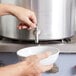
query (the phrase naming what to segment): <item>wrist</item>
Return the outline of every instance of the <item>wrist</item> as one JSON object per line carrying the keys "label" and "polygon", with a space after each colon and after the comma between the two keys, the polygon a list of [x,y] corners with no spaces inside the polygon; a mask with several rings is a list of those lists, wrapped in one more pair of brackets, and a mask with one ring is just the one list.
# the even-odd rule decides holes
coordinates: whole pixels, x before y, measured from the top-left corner
{"label": "wrist", "polygon": [[26,74],[27,69],[27,65],[25,61],[21,61],[23,62],[17,63],[16,69],[20,70],[17,72],[19,72],[18,76],[21,76]]}
{"label": "wrist", "polygon": [[26,76],[26,71],[25,66],[26,68],[26,62],[21,62],[16,64],[5,66],[6,67],[1,67],[0,70],[0,76]]}

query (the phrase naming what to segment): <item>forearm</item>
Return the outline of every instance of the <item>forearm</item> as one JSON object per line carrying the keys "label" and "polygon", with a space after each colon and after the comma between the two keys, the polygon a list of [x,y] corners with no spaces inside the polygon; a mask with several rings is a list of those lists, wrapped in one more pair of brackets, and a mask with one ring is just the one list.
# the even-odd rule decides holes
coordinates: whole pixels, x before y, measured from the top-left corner
{"label": "forearm", "polygon": [[6,15],[10,15],[11,14],[12,16],[15,11],[17,6],[10,4],[0,4],[0,16]]}
{"label": "forearm", "polygon": [[[25,73],[25,69],[23,65],[25,63],[21,62],[23,63],[18,63],[16,64],[3,67],[0,68],[0,76],[24,76],[23,72],[24,73]],[[26,67],[26,64],[25,65]]]}
{"label": "forearm", "polygon": [[8,12],[9,9],[7,5],[5,4],[0,4],[0,16],[1,16],[9,14],[9,10]]}

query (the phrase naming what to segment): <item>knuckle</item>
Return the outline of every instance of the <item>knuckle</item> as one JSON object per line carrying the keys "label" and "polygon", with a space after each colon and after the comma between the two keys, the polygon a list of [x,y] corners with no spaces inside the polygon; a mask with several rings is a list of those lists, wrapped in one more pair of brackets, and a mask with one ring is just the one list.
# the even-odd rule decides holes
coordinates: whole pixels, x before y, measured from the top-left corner
{"label": "knuckle", "polygon": [[40,55],[36,55],[36,59],[39,59],[40,57]]}
{"label": "knuckle", "polygon": [[34,24],[32,23],[28,24],[30,25],[30,27],[34,28]]}
{"label": "knuckle", "polygon": [[33,61],[34,59],[34,62],[37,61],[38,57],[36,55],[32,55],[31,57],[30,55],[30,59]]}
{"label": "knuckle", "polygon": [[33,58],[38,59],[38,56],[36,55],[33,56],[35,57]]}
{"label": "knuckle", "polygon": [[32,28],[33,24],[31,21],[29,24]]}
{"label": "knuckle", "polygon": [[32,15],[35,16],[36,15],[35,12],[32,12]]}
{"label": "knuckle", "polygon": [[32,12],[33,15],[35,15],[35,12]]}

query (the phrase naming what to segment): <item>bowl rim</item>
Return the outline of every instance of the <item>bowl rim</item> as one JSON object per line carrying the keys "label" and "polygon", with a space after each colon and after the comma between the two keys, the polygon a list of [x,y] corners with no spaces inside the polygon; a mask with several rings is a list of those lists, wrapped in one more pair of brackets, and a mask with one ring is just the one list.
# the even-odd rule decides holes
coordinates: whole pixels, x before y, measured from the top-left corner
{"label": "bowl rim", "polygon": [[40,45],[38,46],[33,46],[27,47],[20,49],[16,52],[17,56],[23,57],[27,58],[26,57],[21,55],[19,52],[25,49],[26,50],[27,49],[40,47],[46,47],[44,46],[53,48],[57,49],[57,52],[54,54],[50,55],[50,57],[60,53],[60,50],[58,48],[47,45]]}

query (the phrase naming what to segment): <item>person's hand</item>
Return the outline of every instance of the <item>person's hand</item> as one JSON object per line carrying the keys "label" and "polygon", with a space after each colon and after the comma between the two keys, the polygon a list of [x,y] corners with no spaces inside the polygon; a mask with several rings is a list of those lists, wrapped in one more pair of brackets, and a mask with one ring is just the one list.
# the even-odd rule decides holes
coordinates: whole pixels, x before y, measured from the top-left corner
{"label": "person's hand", "polygon": [[25,8],[14,5],[10,4],[0,4],[0,6],[1,10],[0,15],[7,15],[8,14],[9,15],[10,14],[14,16],[19,20],[20,20],[20,23],[18,27],[20,29],[31,29],[36,27],[37,21],[36,16],[34,12],[28,9],[25,9]]}
{"label": "person's hand", "polygon": [[50,54],[51,53],[47,52],[42,54],[30,56],[25,59],[24,61],[14,64],[3,67],[0,68],[0,76],[41,76],[42,73],[47,71],[51,69],[53,67],[53,63],[52,65],[44,65],[40,64],[40,60],[41,60],[48,57]]}
{"label": "person's hand", "polygon": [[[21,74],[25,74],[22,76],[40,76],[42,72],[45,72],[49,70],[54,66],[52,65],[44,65],[40,64],[40,60],[41,60],[49,56],[51,54],[48,52],[45,53],[37,55],[35,55],[27,57],[25,61],[24,61],[22,65],[24,66],[24,72]],[[26,64],[26,65],[25,66],[25,64]]]}
{"label": "person's hand", "polygon": [[37,21],[35,13],[32,11],[18,6],[13,6],[11,7],[15,9],[11,10],[11,13],[18,18],[21,22],[19,26],[17,27],[20,29],[31,29],[36,27]]}

